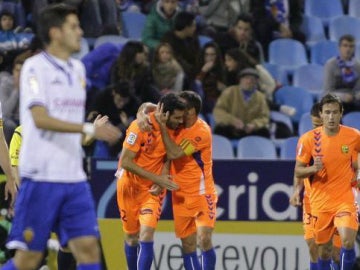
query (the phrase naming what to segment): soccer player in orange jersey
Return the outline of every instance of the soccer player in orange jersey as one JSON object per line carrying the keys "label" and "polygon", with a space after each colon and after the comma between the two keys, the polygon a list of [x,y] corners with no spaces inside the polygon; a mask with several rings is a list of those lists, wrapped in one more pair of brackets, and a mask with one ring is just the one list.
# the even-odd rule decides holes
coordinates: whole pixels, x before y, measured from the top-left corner
{"label": "soccer player in orange jersey", "polygon": [[340,99],[336,96],[329,94],[320,99],[320,116],[324,125],[306,133],[299,139],[295,169],[296,178],[305,178],[309,177],[311,186],[310,200],[311,212],[314,222],[314,238],[317,245],[319,254],[318,265],[318,270],[330,270],[330,264],[332,245],[331,239],[336,229],[340,236],[342,245],[340,256],[341,270],[351,270],[355,260],[354,242],[358,228],[358,224],[356,208],[354,203],[355,199],[352,188],[352,181],[355,176],[352,164],[353,162],[353,153],[360,151],[360,131],[346,126],[340,125],[343,109]]}
{"label": "soccer player in orange jersey", "polygon": [[[149,117],[152,118],[153,127],[151,131],[147,132],[141,132],[137,120],[132,122],[127,131],[119,163],[119,168],[116,174],[118,176],[117,189],[117,199],[125,236],[125,253],[129,270],[150,270],[153,258],[153,238],[155,229],[161,213],[161,204],[165,194],[161,189],[175,190],[179,187],[172,180],[164,168],[166,153],[165,149],[158,126],[152,112]],[[175,131],[183,121],[185,107],[185,103],[176,95],[172,93],[162,97],[161,101],[164,105],[164,111],[169,112],[169,117],[165,127]],[[139,252],[137,246],[140,240]]]}
{"label": "soccer player in orange jersey", "polygon": [[[178,95],[182,98],[186,100],[187,106],[184,123],[184,127],[177,136],[172,138],[168,132],[165,124],[168,118],[168,114],[164,115],[161,111],[161,107],[156,113],[156,118],[160,124],[161,134],[168,154],[168,158],[172,159],[171,170],[171,174],[174,175],[174,182],[179,185],[179,190],[172,191],[172,198],[176,237],[180,238],[182,243],[184,266],[186,270],[200,269],[215,270],[216,256],[212,243],[212,234],[215,223],[216,215],[216,206],[217,198],[214,181],[212,173],[212,141],[211,130],[207,123],[198,117],[201,110],[202,103],[199,95],[192,91],[183,91]],[[201,267],[197,257],[196,250],[197,242],[201,250]]]}

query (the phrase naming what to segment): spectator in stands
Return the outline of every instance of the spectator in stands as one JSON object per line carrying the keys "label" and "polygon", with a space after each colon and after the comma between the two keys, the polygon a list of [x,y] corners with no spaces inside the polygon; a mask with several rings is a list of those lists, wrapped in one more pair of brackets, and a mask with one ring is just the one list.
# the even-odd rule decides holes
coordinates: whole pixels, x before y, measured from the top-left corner
{"label": "spectator in stands", "polygon": [[170,91],[179,91],[183,90],[184,73],[180,65],[174,57],[172,48],[169,44],[165,43],[160,43],[156,49],[154,53],[154,59],[152,65],[152,73],[154,81],[154,84],[160,92],[162,96],[163,95]]}
{"label": "spectator in stands", "polygon": [[221,50],[224,55],[226,51],[232,48],[237,48],[245,52],[255,59],[260,62],[264,59],[261,59],[261,52],[262,48],[260,43],[255,40],[253,36],[252,16],[249,14],[243,14],[239,15],[234,23],[227,32],[219,32],[215,37],[216,42],[218,43]]}
{"label": "spectator in stands", "polygon": [[167,32],[163,38],[163,42],[170,44],[174,51],[174,55],[176,59],[184,70],[185,76],[184,89],[192,89],[194,86],[195,78],[199,71],[198,66],[198,62],[200,54],[200,47],[198,37],[196,33],[196,28],[195,15],[187,12],[181,12],[176,16],[175,21],[174,30]]}
{"label": "spectator in stands", "polygon": [[257,38],[263,46],[264,52],[267,58],[268,48],[271,41],[278,38],[292,38],[304,43],[306,39],[304,33],[301,32],[300,27],[302,23],[301,0],[253,0],[251,3],[251,11],[254,17],[254,28]]}
{"label": "spectator in stands", "polygon": [[144,29],[142,35],[142,40],[144,44],[148,46],[150,50],[154,50],[159,44],[165,34],[169,31],[173,30],[174,26],[175,16],[179,13],[180,9],[178,7],[178,0],[159,0],[153,7],[147,17]]}
{"label": "spectator in stands", "polygon": [[141,102],[152,102],[157,103],[160,97],[160,92],[153,86],[153,82],[151,74],[151,70],[148,63],[146,58],[147,54],[144,44],[138,41],[128,41],[124,46],[120,54],[116,60],[112,68],[111,73],[111,84],[116,84],[121,81],[125,81],[129,82],[134,92],[133,94],[140,98]]}
{"label": "spectator in stands", "polygon": [[360,63],[354,56],[356,40],[352,35],[343,35],[339,41],[339,55],[328,60],[325,65],[324,74],[324,94],[330,93],[338,95],[343,103],[345,113],[356,110],[360,110]]}
{"label": "spectator in stands", "polygon": [[199,10],[202,16],[205,20],[208,25],[214,28],[215,32],[225,32],[232,26],[236,23],[236,17],[240,14],[244,13],[248,13],[250,9],[250,0],[232,0],[228,1],[218,0],[210,0],[206,1],[199,1]]}
{"label": "spectator in stands", "polygon": [[267,104],[265,95],[259,91],[257,88],[259,76],[258,72],[252,68],[246,68],[239,73],[239,84],[228,87],[223,91],[218,99],[213,112],[215,121],[215,126],[214,133],[225,136],[231,139],[237,139],[251,135],[256,135],[269,138],[270,136],[269,128],[270,114],[269,108]]}
{"label": "spectator in stands", "polygon": [[5,71],[0,73],[0,101],[2,105],[3,118],[4,126],[4,132],[7,143],[9,144],[13,133],[15,129],[19,124],[19,86],[20,74],[21,68],[27,58],[28,58],[32,55],[30,51],[27,51],[17,56],[14,61],[12,72],[12,74]]}
{"label": "spectator in stands", "polygon": [[219,48],[215,42],[208,42],[203,48],[201,52],[200,63],[201,68],[200,72],[197,76],[197,81],[199,81],[201,86],[203,97],[203,102],[202,113],[205,114],[212,113],[216,102],[222,91],[226,87],[224,83],[225,81],[225,72],[221,53]]}

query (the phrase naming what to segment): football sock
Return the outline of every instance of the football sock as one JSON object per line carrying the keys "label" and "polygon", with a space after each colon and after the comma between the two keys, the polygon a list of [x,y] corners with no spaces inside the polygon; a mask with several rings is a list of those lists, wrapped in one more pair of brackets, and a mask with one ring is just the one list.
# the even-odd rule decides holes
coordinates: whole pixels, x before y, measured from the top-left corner
{"label": "football sock", "polygon": [[77,266],[77,270],[100,270],[102,269],[100,263],[93,263],[91,264],[80,264]]}
{"label": "football sock", "polygon": [[215,270],[216,258],[216,254],[214,248],[211,249],[206,251],[202,251],[201,258],[201,265],[202,269],[207,270]]}
{"label": "football sock", "polygon": [[153,242],[140,242],[140,247],[139,251],[137,264],[138,270],[150,270],[153,259],[154,254],[153,247]]}
{"label": "football sock", "polygon": [[4,270],[17,270],[17,268],[16,268],[14,263],[12,259],[10,260],[4,265],[3,265],[1,269]]}
{"label": "football sock", "polygon": [[324,260],[319,258],[318,261],[318,270],[331,270],[330,265],[331,261],[330,259],[328,260]]}
{"label": "football sock", "polygon": [[200,264],[197,256],[196,252],[192,252],[192,253],[183,254],[183,256],[184,266],[185,270],[201,270]]}
{"label": "football sock", "polygon": [[316,262],[317,263],[313,262],[310,262],[310,270],[318,270],[318,263]]}
{"label": "football sock", "polygon": [[354,248],[350,249],[341,248],[340,255],[340,259],[341,269],[344,270],[351,270],[355,261],[355,252]]}
{"label": "football sock", "polygon": [[137,270],[137,256],[138,246],[130,246],[126,241],[125,244],[125,248],[124,246],[126,258],[127,260],[128,270]]}

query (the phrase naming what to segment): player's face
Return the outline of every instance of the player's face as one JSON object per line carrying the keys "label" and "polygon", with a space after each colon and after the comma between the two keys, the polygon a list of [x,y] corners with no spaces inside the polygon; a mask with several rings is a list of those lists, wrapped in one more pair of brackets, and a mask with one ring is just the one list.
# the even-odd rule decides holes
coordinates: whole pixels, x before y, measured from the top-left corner
{"label": "player's face", "polygon": [[191,109],[186,110],[184,116],[184,123],[186,127],[191,126],[196,120],[198,116],[197,116],[195,108],[191,108]]}
{"label": "player's face", "polygon": [[71,14],[67,16],[67,17],[64,24],[61,27],[59,35],[58,34],[59,41],[63,48],[67,50],[70,54],[75,53],[80,51],[81,45],[81,40],[83,33],[82,29],[80,28],[80,24],[78,18],[75,14]]}
{"label": "player's face", "polygon": [[183,123],[184,115],[184,111],[180,110],[174,110],[174,112],[170,115],[168,120],[167,123],[167,127],[171,129],[176,129]]}
{"label": "player's face", "polygon": [[323,105],[320,114],[324,128],[328,131],[331,132],[335,132],[338,130],[340,122],[342,116],[342,112],[339,104],[334,102],[335,103],[328,103]]}
{"label": "player's face", "polygon": [[322,125],[322,121],[320,117],[312,116],[311,115],[311,119],[313,128],[316,128]]}

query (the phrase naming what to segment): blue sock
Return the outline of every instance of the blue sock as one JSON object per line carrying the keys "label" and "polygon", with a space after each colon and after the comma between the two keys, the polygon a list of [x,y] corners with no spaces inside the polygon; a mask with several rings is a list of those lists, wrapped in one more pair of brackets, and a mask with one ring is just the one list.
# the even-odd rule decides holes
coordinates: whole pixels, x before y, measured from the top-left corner
{"label": "blue sock", "polygon": [[200,264],[197,256],[196,252],[192,252],[192,253],[183,254],[183,256],[184,266],[185,270],[201,270]]}
{"label": "blue sock", "polygon": [[202,269],[211,270],[215,270],[216,258],[216,254],[214,249],[213,248],[207,251],[202,251],[201,258],[202,264],[201,262],[202,268]]}
{"label": "blue sock", "polygon": [[328,260],[324,260],[319,258],[318,261],[318,270],[331,270],[330,265],[331,261],[330,259]]}
{"label": "blue sock", "polygon": [[137,270],[137,252],[138,246],[130,246],[125,240],[125,244],[124,246],[126,258],[127,260],[128,270]]}
{"label": "blue sock", "polygon": [[100,263],[93,263],[91,264],[80,264],[77,266],[77,270],[100,270],[102,269]]}
{"label": "blue sock", "polygon": [[313,262],[310,262],[310,270],[318,270],[318,263],[316,262],[317,263]]}
{"label": "blue sock", "polygon": [[341,248],[340,255],[340,259],[341,269],[344,270],[351,270],[355,261],[355,252],[354,248],[350,249]]}
{"label": "blue sock", "polygon": [[152,264],[154,253],[153,246],[153,242],[140,242],[140,249],[139,251],[137,264],[138,270],[150,270]]}
{"label": "blue sock", "polygon": [[14,264],[13,260],[12,259],[10,260],[4,265],[3,265],[1,269],[4,270],[17,270],[17,269]]}
{"label": "blue sock", "polygon": [[331,270],[340,270],[340,268],[339,264],[332,260],[331,261]]}

